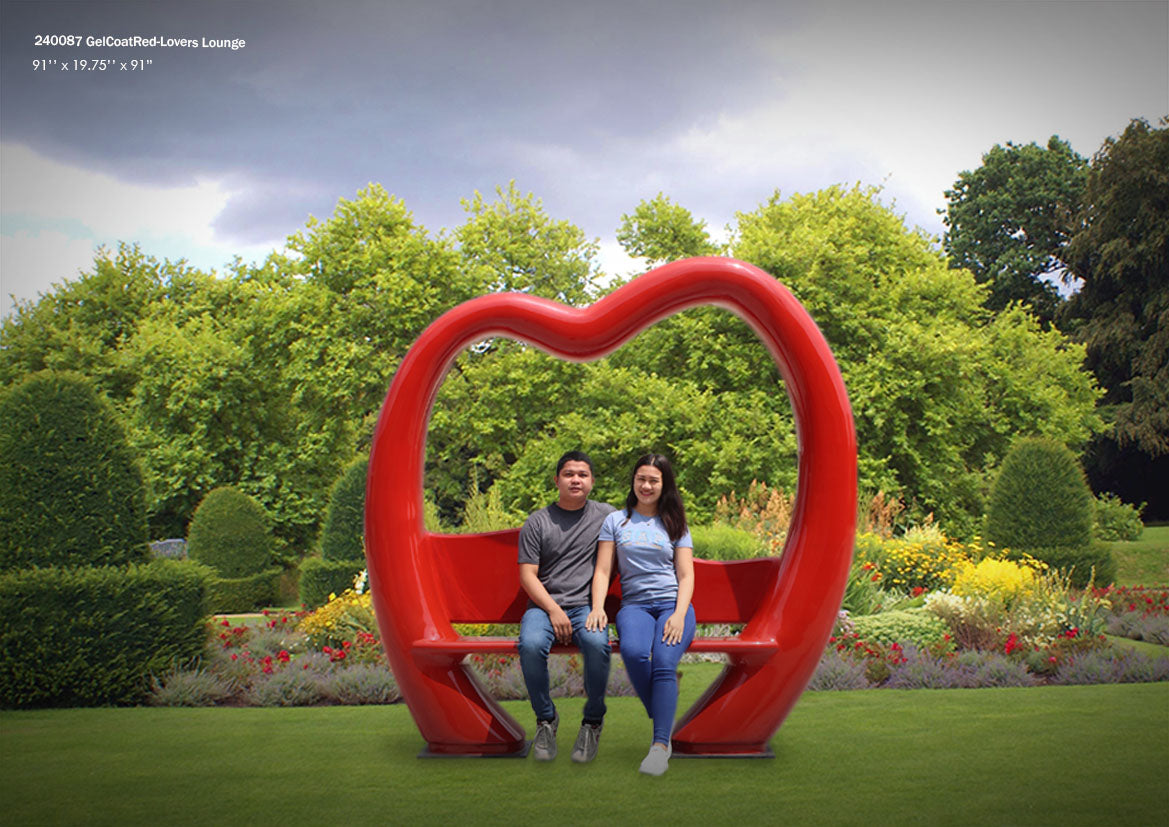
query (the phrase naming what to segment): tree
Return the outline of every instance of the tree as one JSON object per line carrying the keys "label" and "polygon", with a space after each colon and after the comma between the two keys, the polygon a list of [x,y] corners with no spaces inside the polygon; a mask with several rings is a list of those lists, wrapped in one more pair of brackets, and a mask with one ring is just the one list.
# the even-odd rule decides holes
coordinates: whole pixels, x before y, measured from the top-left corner
{"label": "tree", "polygon": [[516,291],[529,293],[573,305],[586,304],[596,296],[598,273],[596,267],[597,241],[588,241],[581,229],[565,220],[554,220],[545,213],[541,201],[531,194],[520,194],[512,180],[506,189],[496,188],[497,200],[489,204],[479,192],[461,202],[469,217],[454,233],[464,264],[477,293]]}
{"label": "tree", "polygon": [[947,229],[942,243],[952,266],[971,270],[978,282],[990,286],[985,303],[990,310],[1002,310],[1014,301],[1020,301],[1045,324],[1051,322],[1061,299],[1051,279],[1064,269],[1060,254],[1068,241],[1084,192],[1087,162],[1054,134],[1045,148],[1033,143],[1021,146],[1009,142],[1004,146],[997,144],[983,156],[983,163],[977,170],[961,172],[953,188],[945,192],[948,204],[944,219]]}
{"label": "tree", "polygon": [[120,360],[121,349],[135,336],[138,322],[160,301],[164,301],[192,281],[207,277],[183,263],[160,262],[142,253],[137,245],[120,244],[113,256],[103,247],[96,252],[92,271],[72,280],[64,280],[38,301],[21,303],[0,325],[0,384],[11,384],[39,370],[75,371],[90,377],[109,398],[121,404],[129,397],[138,378]]}
{"label": "tree", "polygon": [[[768,359],[761,364],[757,337],[741,319],[722,308],[700,307],[690,309],[652,326],[611,356],[613,364],[638,368],[648,373],[691,380],[702,390],[774,388],[780,377]],[[649,265],[654,266],[688,257],[716,255],[722,251],[710,238],[703,221],[696,220],[688,210],[659,193],[655,198],[639,203],[632,214],[623,215],[616,237],[630,256],[647,259]],[[691,345],[703,341],[706,346],[696,350]]]}
{"label": "tree", "polygon": [[688,257],[715,255],[719,252],[718,246],[711,241],[704,222],[696,220],[688,210],[660,194],[648,201],[642,201],[631,214],[624,214],[616,235],[618,241],[631,257],[646,259],[650,266]]}
{"label": "tree", "polygon": [[740,214],[734,253],[775,275],[803,304],[824,333],[840,365],[857,423],[860,488],[901,494],[914,500],[918,517],[932,510],[947,529],[961,535],[977,532],[987,474],[997,466],[1016,433],[1044,435],[1079,449],[1099,427],[1092,377],[1082,369],[1083,349],[1069,345],[1057,331],[1041,331],[1035,321],[1017,308],[995,316],[983,306],[987,290],[963,270],[950,269],[925,236],[907,230],[902,219],[879,203],[877,190],[833,188],[784,200],[777,194],[754,213]]}
{"label": "tree", "polygon": [[1150,517],[1169,517],[1169,497],[1163,482],[1169,471],[1169,135],[1168,120],[1155,127],[1142,120],[1133,120],[1118,138],[1109,138],[1092,159],[1079,227],[1063,254],[1071,274],[1083,281],[1083,287],[1070,299],[1059,316],[1060,324],[1087,347],[1088,365],[1106,392],[1101,405],[1112,430],[1093,445],[1088,473],[1099,490],[1111,489],[1131,501],[1148,500]]}

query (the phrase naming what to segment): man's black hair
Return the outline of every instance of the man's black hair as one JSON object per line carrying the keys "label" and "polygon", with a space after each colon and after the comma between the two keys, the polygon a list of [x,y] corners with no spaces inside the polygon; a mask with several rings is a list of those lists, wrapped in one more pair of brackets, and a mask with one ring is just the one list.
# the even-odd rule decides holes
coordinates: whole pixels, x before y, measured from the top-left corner
{"label": "man's black hair", "polygon": [[574,450],[564,453],[557,462],[556,473],[557,477],[566,463],[570,461],[583,462],[587,464],[591,474],[595,475],[592,460],[587,454],[581,451]]}

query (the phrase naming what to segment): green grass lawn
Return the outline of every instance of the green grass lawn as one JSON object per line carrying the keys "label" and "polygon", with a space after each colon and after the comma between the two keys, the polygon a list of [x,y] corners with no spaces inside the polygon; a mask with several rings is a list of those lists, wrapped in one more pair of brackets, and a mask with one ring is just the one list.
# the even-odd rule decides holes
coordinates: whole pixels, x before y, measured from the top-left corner
{"label": "green grass lawn", "polygon": [[[676,760],[659,780],[636,773],[649,737],[649,724],[635,699],[612,698],[598,761],[582,768],[567,760],[583,700],[561,699],[561,756],[551,764],[512,759],[417,759],[422,742],[404,705],[373,707],[42,710],[0,713],[0,796],[6,825],[97,824],[526,824],[915,824],[1164,824],[1169,804],[1169,683],[1021,689],[807,692],[772,742],[775,760]],[[683,705],[689,705],[718,667],[684,664]],[[507,702],[505,706],[528,727],[531,715],[526,702]]]}
{"label": "green grass lawn", "polygon": [[1138,541],[1126,542],[1120,541],[1107,544],[1112,552],[1118,566],[1117,581],[1118,585],[1169,585],[1169,526],[1147,526]]}

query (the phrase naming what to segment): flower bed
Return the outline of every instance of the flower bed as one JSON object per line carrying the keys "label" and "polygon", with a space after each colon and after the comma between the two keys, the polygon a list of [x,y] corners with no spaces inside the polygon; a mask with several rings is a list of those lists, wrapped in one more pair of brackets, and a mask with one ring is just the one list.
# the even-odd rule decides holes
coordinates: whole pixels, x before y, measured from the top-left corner
{"label": "flower bed", "polygon": [[[927,557],[924,544],[913,541],[891,555],[858,556],[845,602],[858,611],[844,611],[809,687],[813,690],[880,688],[960,688],[1169,680],[1169,654],[1152,656],[1111,643],[1104,633],[1169,645],[1169,588],[1123,587],[1077,590],[1033,562],[1016,563],[935,537],[933,547],[945,550],[946,568],[940,570],[936,559],[926,563],[926,577],[912,569]],[[265,612],[257,623],[218,619],[209,624],[206,651],[199,662],[154,678],[150,702],[160,705],[240,705],[273,706],[394,703],[400,696],[379,639],[370,596],[360,575],[353,587],[313,612]],[[486,690],[500,700],[525,699],[526,693],[517,655],[473,655],[466,661]],[[577,654],[551,657],[549,667],[554,697],[583,695],[581,663]],[[613,697],[634,695],[619,656],[613,660],[608,694]],[[461,627],[462,634],[517,634],[517,628]],[[875,559],[896,566],[897,578],[886,578]]]}

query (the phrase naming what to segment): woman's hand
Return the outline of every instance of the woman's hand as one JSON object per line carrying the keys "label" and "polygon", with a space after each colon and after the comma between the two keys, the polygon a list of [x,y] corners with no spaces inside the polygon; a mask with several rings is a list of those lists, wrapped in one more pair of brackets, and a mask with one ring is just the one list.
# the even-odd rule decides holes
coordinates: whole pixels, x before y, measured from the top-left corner
{"label": "woman's hand", "polygon": [[591,610],[586,620],[585,629],[592,631],[604,631],[608,625],[607,613],[603,609],[595,609]]}
{"label": "woman's hand", "polygon": [[662,641],[668,645],[677,645],[681,640],[684,633],[685,613],[674,612],[669,617],[664,625]]}

